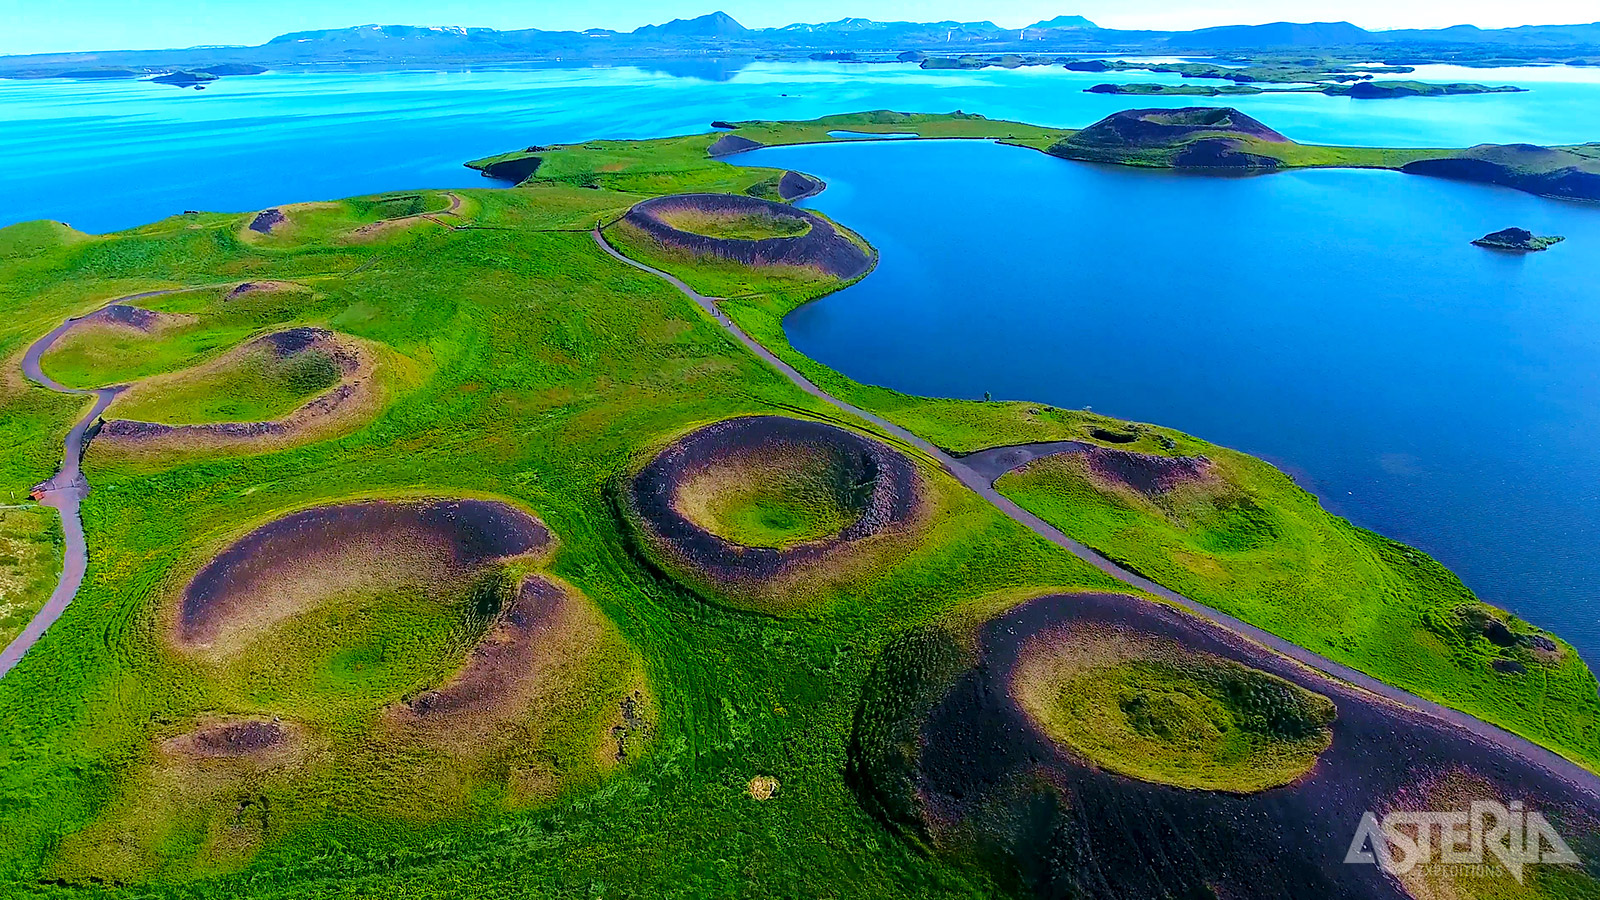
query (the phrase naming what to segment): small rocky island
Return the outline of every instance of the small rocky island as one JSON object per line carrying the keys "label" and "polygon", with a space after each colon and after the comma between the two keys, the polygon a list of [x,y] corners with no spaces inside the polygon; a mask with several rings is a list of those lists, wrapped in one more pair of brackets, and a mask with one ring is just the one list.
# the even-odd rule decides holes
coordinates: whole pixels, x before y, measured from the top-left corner
{"label": "small rocky island", "polygon": [[1489,234],[1472,242],[1476,246],[1494,249],[1521,252],[1532,252],[1543,251],[1565,239],[1563,236],[1537,236],[1525,229],[1513,227]]}

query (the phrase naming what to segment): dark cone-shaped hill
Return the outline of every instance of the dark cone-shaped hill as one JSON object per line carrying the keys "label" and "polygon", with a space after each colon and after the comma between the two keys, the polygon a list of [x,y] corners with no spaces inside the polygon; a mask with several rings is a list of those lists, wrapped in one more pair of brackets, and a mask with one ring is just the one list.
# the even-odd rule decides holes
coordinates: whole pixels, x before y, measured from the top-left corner
{"label": "dark cone-shaped hill", "polygon": [[1425,175],[1500,185],[1540,195],[1570,199],[1600,201],[1600,159],[1572,150],[1524,144],[1492,145],[1486,144],[1453,153],[1447,157],[1419,160],[1404,165],[1401,170],[1409,174]]}
{"label": "dark cone-shaped hill", "polygon": [[1176,109],[1136,109],[1116,113],[1051,146],[1050,154],[1079,160],[1159,167],[1192,168],[1220,168],[1263,171],[1279,168],[1279,160],[1251,149],[1254,144],[1290,144],[1289,139],[1250,116],[1232,108],[1195,107]]}

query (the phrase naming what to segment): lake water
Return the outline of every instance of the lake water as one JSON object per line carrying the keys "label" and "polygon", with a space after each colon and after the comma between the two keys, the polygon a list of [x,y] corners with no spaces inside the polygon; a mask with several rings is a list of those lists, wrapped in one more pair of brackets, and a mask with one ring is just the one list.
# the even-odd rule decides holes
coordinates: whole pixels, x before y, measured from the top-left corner
{"label": "lake water", "polygon": [[[807,203],[858,230],[883,252],[879,269],[858,285],[798,310],[785,323],[796,349],[859,380],[924,395],[1029,400],[1169,425],[1277,462],[1342,515],[1435,554],[1483,596],[1569,638],[1592,660],[1600,660],[1600,307],[1595,265],[1600,244],[1600,207],[1547,200],[1505,189],[1372,171],[1307,171],[1251,178],[1190,176],[1069,162],[1027,150],[977,142],[880,143],[761,149],[741,161],[798,169],[827,179],[830,189]],[[1510,224],[1569,238],[1548,253],[1518,256],[1479,249],[1469,241]]]}
{"label": "lake water", "polygon": [[1129,106],[1237,105],[1297,140],[1371,145],[1458,146],[1481,142],[1572,143],[1600,139],[1600,90],[1595,70],[1558,68],[1447,72],[1450,77],[1528,83],[1530,94],[1364,101],[1309,95],[1225,98],[1140,98],[1085,94],[1084,88],[1106,81],[1176,81],[1173,76],[1138,73],[1073,73],[1054,67],[968,72],[925,72],[913,66],[816,63],[739,65],[711,61],[676,64],[668,71],[624,67],[380,73],[293,73],[222,79],[201,92],[139,82],[3,81],[0,90],[0,224],[49,217],[95,233],[124,228],[192,209],[247,211],[275,204],[401,189],[479,185],[482,179],[460,165],[465,160],[537,143],[703,132],[713,119],[802,118],[875,108],[942,112],[957,109],[1055,126],[1080,127]]}
{"label": "lake water", "polygon": [[[1253,179],[1211,179],[1093,167],[985,144],[878,144],[768,150],[747,158],[821,174],[832,186],[813,203],[862,231],[884,251],[882,268],[858,287],[796,313],[788,327],[800,349],[860,379],[924,393],[1024,398],[1168,424],[1273,459],[1354,520],[1435,552],[1487,598],[1559,631],[1600,661],[1599,363],[1600,300],[1593,276],[1600,212],[1505,191],[1369,172],[1292,173]],[[1299,141],[1373,145],[1458,146],[1481,142],[1574,143],[1600,139],[1600,69],[1437,70],[1429,78],[1523,84],[1531,93],[1368,102],[1309,95],[1224,98],[1131,98],[1082,93],[1100,81],[1178,81],[1169,75],[1069,73],[1057,68],[928,73],[906,65],[733,64],[705,61],[652,70],[628,67],[384,73],[298,73],[222,79],[202,93],[137,82],[0,81],[0,224],[48,217],[99,233],[194,209],[234,210],[396,189],[484,185],[462,161],[530,144],[702,132],[712,119],[801,118],[875,108],[969,112],[1059,126],[1082,126],[1128,106],[1236,105]],[[1466,242],[1512,223],[1569,236],[1568,244],[1526,260],[1487,253]]]}

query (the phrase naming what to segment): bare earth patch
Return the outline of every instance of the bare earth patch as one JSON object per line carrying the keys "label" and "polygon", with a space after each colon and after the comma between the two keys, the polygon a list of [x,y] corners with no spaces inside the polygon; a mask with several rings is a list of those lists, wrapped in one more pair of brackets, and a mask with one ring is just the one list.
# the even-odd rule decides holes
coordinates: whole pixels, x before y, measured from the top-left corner
{"label": "bare earth patch", "polygon": [[1209,460],[1199,457],[1165,457],[1091,446],[1082,455],[1091,473],[1101,481],[1122,485],[1147,496],[1152,496],[1169,492],[1184,484],[1211,480],[1215,477],[1214,466]]}
{"label": "bare earth patch", "polygon": [[751,779],[747,788],[748,795],[753,799],[759,801],[771,800],[778,792],[780,785],[779,779],[771,776],[760,775]]}
{"label": "bare earth patch", "polygon": [[162,751],[171,755],[199,758],[270,758],[292,749],[299,743],[298,731],[294,726],[275,720],[258,720],[252,719],[220,722],[168,739],[162,743]]}

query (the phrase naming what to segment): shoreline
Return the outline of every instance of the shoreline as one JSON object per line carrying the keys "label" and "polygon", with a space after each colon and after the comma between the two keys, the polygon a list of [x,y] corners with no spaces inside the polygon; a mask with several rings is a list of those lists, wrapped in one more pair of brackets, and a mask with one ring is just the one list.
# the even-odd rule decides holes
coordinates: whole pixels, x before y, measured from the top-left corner
{"label": "shoreline", "polygon": [[[884,418],[832,396],[748,334],[718,308],[717,299],[702,295],[675,276],[630,258],[612,245],[597,226],[590,234],[602,251],[620,262],[660,278],[686,296],[735,339],[803,391],[873,425],[906,446],[916,449],[974,492],[1038,536],[1127,585],[1183,609],[1297,664],[1465,731],[1497,746],[1593,795],[1600,798],[1600,775],[1529,739],[1462,712],[1395,687],[1166,588],[1124,568],[1045,522],[995,490],[992,482],[1005,472],[992,476],[988,473],[1011,453],[1025,457],[1044,448],[1081,442],[1046,442],[994,448],[959,458]],[[976,466],[964,461],[978,457]]]}

